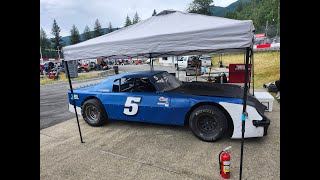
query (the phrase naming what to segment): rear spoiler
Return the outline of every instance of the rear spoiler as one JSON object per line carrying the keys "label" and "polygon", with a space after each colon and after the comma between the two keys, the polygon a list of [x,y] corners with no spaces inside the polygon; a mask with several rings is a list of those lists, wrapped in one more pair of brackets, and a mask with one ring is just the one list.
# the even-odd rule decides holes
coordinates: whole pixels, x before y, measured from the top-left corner
{"label": "rear spoiler", "polygon": [[[86,82],[73,83],[72,86],[73,90],[85,87],[92,86],[98,84],[105,79],[103,78],[95,80],[92,81]],[[67,84],[67,89],[70,90],[70,86],[68,85]]]}

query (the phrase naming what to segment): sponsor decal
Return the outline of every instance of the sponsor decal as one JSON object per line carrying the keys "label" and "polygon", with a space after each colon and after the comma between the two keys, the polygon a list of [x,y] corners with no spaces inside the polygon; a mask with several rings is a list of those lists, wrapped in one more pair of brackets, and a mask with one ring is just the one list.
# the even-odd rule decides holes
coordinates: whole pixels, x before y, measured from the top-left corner
{"label": "sponsor decal", "polygon": [[160,102],[156,103],[159,105],[164,105],[165,107],[169,107],[169,103],[168,102],[169,98],[161,97],[159,99]]}
{"label": "sponsor decal", "polygon": [[110,92],[110,90],[108,89],[100,89],[100,92]]}
{"label": "sponsor decal", "polygon": [[74,99],[79,99],[79,96],[76,94],[72,95],[74,96],[71,95],[71,96],[72,101],[74,97]]}
{"label": "sponsor decal", "polygon": [[235,68],[235,70],[245,70],[245,65],[236,65]]}
{"label": "sponsor decal", "polygon": [[168,98],[161,97],[160,96],[159,101],[168,101]]}
{"label": "sponsor decal", "polygon": [[[245,65],[235,65],[235,70],[245,70]],[[250,70],[250,67],[248,67],[248,70]]]}

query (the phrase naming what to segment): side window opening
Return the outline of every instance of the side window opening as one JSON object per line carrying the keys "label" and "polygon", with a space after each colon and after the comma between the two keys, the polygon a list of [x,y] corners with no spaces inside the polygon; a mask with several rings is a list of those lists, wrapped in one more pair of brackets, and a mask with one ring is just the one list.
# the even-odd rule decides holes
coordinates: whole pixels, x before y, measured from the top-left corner
{"label": "side window opening", "polygon": [[156,90],[155,88],[148,78],[120,78],[122,79],[117,79],[114,81],[113,88],[112,92],[155,92]]}

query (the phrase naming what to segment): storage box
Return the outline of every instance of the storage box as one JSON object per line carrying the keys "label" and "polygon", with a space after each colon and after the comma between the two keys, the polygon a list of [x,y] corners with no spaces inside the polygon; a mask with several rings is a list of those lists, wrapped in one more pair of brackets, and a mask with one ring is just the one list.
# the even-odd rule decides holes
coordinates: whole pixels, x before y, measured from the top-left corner
{"label": "storage box", "polygon": [[270,93],[266,92],[254,92],[254,96],[263,104],[266,106],[267,106],[266,112],[267,111],[271,112],[272,110],[274,98]]}

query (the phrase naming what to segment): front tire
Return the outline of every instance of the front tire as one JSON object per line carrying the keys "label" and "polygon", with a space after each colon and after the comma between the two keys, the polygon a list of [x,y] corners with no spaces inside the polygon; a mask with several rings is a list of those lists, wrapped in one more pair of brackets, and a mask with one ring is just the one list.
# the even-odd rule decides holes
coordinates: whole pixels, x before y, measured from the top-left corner
{"label": "front tire", "polygon": [[82,110],[81,110],[83,118],[87,124],[88,124],[95,127],[103,125],[107,120],[108,119],[107,116],[106,112],[101,102],[97,99],[90,99],[86,101],[85,101],[82,107]]}
{"label": "front tire", "polygon": [[191,128],[192,132],[195,136],[201,140],[209,142],[213,142],[221,138],[225,133],[227,129],[227,119],[223,112],[218,108],[214,106],[206,105],[205,106],[201,106],[195,109],[191,114],[189,118],[189,127]]}

